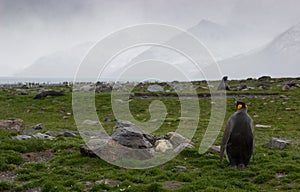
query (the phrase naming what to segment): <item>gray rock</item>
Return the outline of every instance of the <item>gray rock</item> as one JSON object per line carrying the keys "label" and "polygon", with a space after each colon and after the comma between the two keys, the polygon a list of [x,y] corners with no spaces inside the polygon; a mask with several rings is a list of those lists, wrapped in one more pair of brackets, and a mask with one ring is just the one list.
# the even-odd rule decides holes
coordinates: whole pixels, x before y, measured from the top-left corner
{"label": "gray rock", "polygon": [[286,84],[282,86],[282,90],[285,91],[291,90],[289,89],[292,88],[288,85]]}
{"label": "gray rock", "polygon": [[118,121],[116,119],[112,119],[105,117],[104,120],[104,122],[113,122]]}
{"label": "gray rock", "polygon": [[178,173],[179,172],[183,172],[187,170],[188,169],[184,166],[175,166],[175,167]]}
{"label": "gray rock", "polygon": [[220,152],[220,146],[210,146],[209,149],[211,149],[217,152]]}
{"label": "gray rock", "polygon": [[32,135],[37,133],[38,132],[34,129],[30,127],[30,128],[25,130],[24,133],[27,135]]}
{"label": "gray rock", "polygon": [[81,90],[75,90],[77,89],[72,90],[75,92],[76,91],[88,92],[93,91],[95,90],[95,86],[93,85],[83,85],[85,86],[81,86],[80,89]]}
{"label": "gray rock", "polygon": [[120,160],[133,159],[144,160],[149,159],[153,157],[153,151],[150,150],[152,149],[138,149],[140,150],[130,148],[119,144],[117,141],[111,139],[111,138],[108,138],[104,139],[98,139],[90,140],[88,143],[80,145],[80,151],[83,155],[92,157],[96,157],[97,156],[104,160],[111,162],[119,161]]}
{"label": "gray rock", "polygon": [[155,150],[157,152],[163,152],[163,153],[169,150],[172,150],[173,148],[173,146],[170,141],[169,141],[165,139],[160,139],[162,140],[157,140],[155,144],[156,145]]}
{"label": "gray rock", "polygon": [[195,146],[189,143],[182,143],[178,145],[179,146],[174,147],[173,151],[177,154],[178,154],[183,150],[188,148],[189,149],[195,148],[193,147]]}
{"label": "gray rock", "polygon": [[46,134],[38,133],[35,134],[31,136],[34,138],[39,139],[47,139],[52,140],[55,138]]}
{"label": "gray rock", "polygon": [[269,142],[267,145],[268,148],[272,148],[282,150],[291,142],[288,140],[278,138],[274,138],[274,136]]}
{"label": "gray rock", "polygon": [[257,128],[272,128],[272,126],[271,125],[267,125],[257,124],[254,126]]}
{"label": "gray rock", "polygon": [[283,98],[289,98],[285,95],[281,95],[278,97]]}
{"label": "gray rock", "polygon": [[16,94],[21,95],[27,95],[30,94],[26,91],[22,89],[16,89]]}
{"label": "gray rock", "polygon": [[165,138],[170,141],[173,146],[174,149],[181,150],[183,148],[194,148],[194,143],[192,142],[188,139],[184,137],[178,133],[174,132],[170,132],[166,134]]}
{"label": "gray rock", "polygon": [[267,89],[271,87],[271,85],[267,83],[257,83],[255,84],[254,85],[254,86],[262,90],[263,90]]}
{"label": "gray rock", "polygon": [[276,173],[275,176],[276,178],[280,178],[287,177],[289,175],[282,173]]}
{"label": "gray rock", "polygon": [[49,90],[45,90],[37,94],[34,98],[35,99],[41,99],[45,98],[49,96],[64,96],[65,94],[63,90],[61,91]]}
{"label": "gray rock", "polygon": [[128,121],[118,121],[118,124],[114,127],[112,135],[112,139],[116,141],[120,144],[128,147],[137,149],[150,148],[152,147],[151,140],[152,139],[154,140],[152,135],[147,134],[141,129],[135,125]]}
{"label": "gray rock", "polygon": [[46,127],[41,123],[38,124],[30,127],[31,128],[35,130],[42,130]]}
{"label": "gray rock", "polygon": [[85,120],[81,123],[87,125],[94,125],[98,124],[98,121],[89,120]]}
{"label": "gray rock", "polygon": [[56,132],[48,131],[46,132],[45,133],[45,134],[53,137],[73,137],[79,134],[77,131],[62,131]]}
{"label": "gray rock", "polygon": [[260,81],[264,81],[268,80],[268,81],[272,79],[271,76],[262,76],[257,79]]}
{"label": "gray rock", "polygon": [[66,137],[74,137],[77,135],[74,133],[69,131],[65,131],[64,133],[63,131],[63,136]]}
{"label": "gray rock", "polygon": [[289,108],[285,108],[286,111],[295,111],[295,109],[293,108],[287,107]]}
{"label": "gray rock", "polygon": [[117,103],[124,104],[126,104],[132,101],[131,99],[130,99],[126,101],[125,101],[121,99],[117,99],[113,100]]}
{"label": "gray rock", "polygon": [[88,137],[92,139],[100,138],[104,138],[108,137],[107,133],[105,132],[99,131],[101,132],[87,131],[80,131],[80,135],[83,136]]}
{"label": "gray rock", "polygon": [[162,86],[158,85],[150,85],[147,89],[147,91],[152,92],[163,92],[164,90],[164,88]]}
{"label": "gray rock", "polygon": [[25,124],[23,120],[21,119],[14,118],[10,118],[8,119],[0,120],[0,129],[9,130],[14,130],[18,132],[19,133],[23,133],[25,129]]}
{"label": "gray rock", "polygon": [[12,137],[12,139],[19,140],[25,140],[32,139],[32,137],[28,135],[19,135]]}
{"label": "gray rock", "polygon": [[95,93],[96,92],[111,92],[112,90],[112,86],[108,84],[101,83],[101,84],[96,85]]}

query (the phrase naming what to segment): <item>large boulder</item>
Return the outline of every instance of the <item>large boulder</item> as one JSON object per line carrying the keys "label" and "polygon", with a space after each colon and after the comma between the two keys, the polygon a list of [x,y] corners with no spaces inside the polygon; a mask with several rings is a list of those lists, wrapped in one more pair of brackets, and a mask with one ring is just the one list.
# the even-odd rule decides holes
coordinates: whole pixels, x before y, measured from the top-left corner
{"label": "large boulder", "polygon": [[119,120],[113,130],[112,137],[105,136],[96,138],[95,137],[84,144],[80,145],[80,150],[83,155],[88,156],[95,157],[97,156],[106,161],[111,162],[121,161],[122,163],[127,161],[127,159],[144,160],[150,159],[159,153],[163,153],[169,151],[173,151],[176,153],[182,152],[181,151],[186,148],[194,148],[194,144],[190,140],[175,132],[169,132],[166,136],[162,136],[162,138],[157,138],[145,132],[140,128],[132,123],[128,121],[121,121]]}
{"label": "large boulder", "polygon": [[97,156],[104,160],[111,162],[120,161],[120,160],[131,159],[144,160],[149,159],[153,157],[153,149],[135,149],[124,146],[120,144],[116,141],[111,139],[112,138],[106,138],[104,139],[97,139],[91,140],[85,144],[80,145],[80,151],[83,155],[88,156],[94,157]]}
{"label": "large boulder", "polygon": [[34,98],[35,99],[42,99],[49,96],[64,96],[65,94],[63,90],[59,91],[51,90],[45,90],[37,94]]}
{"label": "large boulder", "polygon": [[135,125],[128,121],[118,121],[117,125],[114,127],[112,135],[112,139],[122,145],[125,146],[136,149],[140,149],[149,148],[153,147],[153,143],[155,143],[155,139],[153,136],[146,133],[141,129]]}
{"label": "large boulder", "polygon": [[25,129],[25,124],[23,120],[21,119],[14,118],[10,118],[8,119],[0,120],[0,129],[9,130],[14,130],[18,132],[19,133],[23,133]]}

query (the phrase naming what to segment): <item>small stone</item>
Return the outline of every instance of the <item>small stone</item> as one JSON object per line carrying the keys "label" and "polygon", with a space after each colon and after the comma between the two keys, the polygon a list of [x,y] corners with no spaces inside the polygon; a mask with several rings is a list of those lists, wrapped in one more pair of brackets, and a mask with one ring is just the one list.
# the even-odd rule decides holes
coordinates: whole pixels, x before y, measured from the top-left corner
{"label": "small stone", "polygon": [[38,133],[35,134],[31,136],[34,138],[39,139],[47,139],[52,140],[55,138],[46,134]]}
{"label": "small stone", "polygon": [[118,121],[116,119],[112,119],[105,117],[104,120],[104,122],[113,122]]}
{"label": "small stone", "polygon": [[296,109],[290,108],[285,108],[286,111],[294,111]]}
{"label": "small stone", "polygon": [[188,169],[184,166],[175,166],[175,167],[178,173],[179,172],[183,172],[187,170]]}
{"label": "small stone", "polygon": [[220,152],[220,146],[210,146],[209,149],[211,149],[217,152]]}
{"label": "small stone", "polygon": [[269,125],[256,124],[255,127],[258,128],[271,128],[273,126]]}
{"label": "small stone", "polygon": [[85,184],[85,188],[89,188],[92,187],[93,183],[91,182],[86,182]]}
{"label": "small stone", "polygon": [[12,137],[12,139],[19,140],[25,140],[32,139],[32,137],[28,135],[19,135]]}
{"label": "small stone", "polygon": [[68,120],[66,119],[70,119],[70,116],[63,116],[63,119]]}
{"label": "small stone", "polygon": [[272,149],[273,148],[277,149],[282,150],[286,147],[286,145],[290,143],[290,142],[291,141],[278,138],[274,138],[274,136],[267,145],[267,147]]}
{"label": "small stone", "polygon": [[275,176],[276,178],[280,178],[287,177],[289,175],[282,173],[276,173]]}
{"label": "small stone", "polygon": [[43,124],[41,123],[40,123],[36,125],[29,127],[35,130],[43,130],[45,128]]}
{"label": "small stone", "polygon": [[75,137],[76,135],[77,134],[67,131],[66,130],[63,134],[64,137]]}
{"label": "small stone", "polygon": [[94,125],[98,124],[98,121],[89,120],[85,120],[81,123],[87,125]]}
{"label": "small stone", "polygon": [[287,98],[287,96],[285,95],[281,95],[278,97],[283,98]]}
{"label": "small stone", "polygon": [[113,100],[117,103],[124,104],[126,104],[132,101],[131,99],[126,101],[119,99],[117,99]]}
{"label": "small stone", "polygon": [[286,91],[290,90],[290,86],[286,84],[282,86],[282,90],[285,91]]}

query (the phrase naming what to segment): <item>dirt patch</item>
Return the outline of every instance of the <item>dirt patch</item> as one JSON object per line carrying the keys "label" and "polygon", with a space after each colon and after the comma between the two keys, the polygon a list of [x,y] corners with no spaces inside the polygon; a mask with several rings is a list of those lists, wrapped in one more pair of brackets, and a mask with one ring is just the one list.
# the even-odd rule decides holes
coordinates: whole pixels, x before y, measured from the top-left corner
{"label": "dirt patch", "polygon": [[166,181],[162,183],[163,187],[169,190],[175,190],[181,187],[182,185],[180,182],[176,181]]}
{"label": "dirt patch", "polygon": [[33,152],[25,153],[23,155],[24,160],[27,162],[47,162],[53,158],[55,154],[54,151],[50,150],[46,150],[46,151],[37,152]]}

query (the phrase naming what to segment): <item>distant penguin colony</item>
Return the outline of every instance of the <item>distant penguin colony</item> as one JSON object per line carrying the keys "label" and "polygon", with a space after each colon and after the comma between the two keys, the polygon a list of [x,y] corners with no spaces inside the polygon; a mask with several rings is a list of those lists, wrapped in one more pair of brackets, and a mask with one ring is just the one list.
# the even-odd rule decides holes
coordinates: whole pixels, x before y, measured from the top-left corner
{"label": "distant penguin colony", "polygon": [[229,161],[229,165],[235,168],[242,169],[246,168],[254,151],[254,129],[253,122],[252,118],[248,115],[247,110],[247,105],[243,102],[237,100],[236,105],[237,111],[231,115],[229,119],[223,136],[220,154],[220,162],[221,166],[225,150]]}

